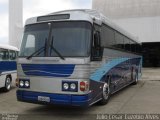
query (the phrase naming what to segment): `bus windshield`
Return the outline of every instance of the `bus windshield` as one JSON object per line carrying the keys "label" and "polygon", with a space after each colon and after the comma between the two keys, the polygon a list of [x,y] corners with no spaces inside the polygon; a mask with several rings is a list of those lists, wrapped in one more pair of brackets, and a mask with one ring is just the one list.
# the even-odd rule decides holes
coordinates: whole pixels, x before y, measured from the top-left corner
{"label": "bus windshield", "polygon": [[[24,34],[21,47],[20,54],[19,56],[22,57],[27,57],[31,55],[38,50],[44,47],[50,49],[46,52],[44,48],[44,51],[34,55],[36,57],[45,57],[46,55],[46,53],[48,53],[49,56],[47,57],[59,57],[59,56],[60,53],[61,56],[66,57],[82,57],[89,56],[90,48],[91,35],[92,31],[91,29],[92,27],[90,23],[86,22],[77,22],[70,21],[66,22],[58,22],[42,23],[30,25],[27,25],[25,28]],[[50,43],[46,45],[46,41]],[[49,24],[51,24],[51,28],[50,29]],[[55,50],[52,50],[53,46]],[[57,52],[55,51],[58,51],[58,55]]]}

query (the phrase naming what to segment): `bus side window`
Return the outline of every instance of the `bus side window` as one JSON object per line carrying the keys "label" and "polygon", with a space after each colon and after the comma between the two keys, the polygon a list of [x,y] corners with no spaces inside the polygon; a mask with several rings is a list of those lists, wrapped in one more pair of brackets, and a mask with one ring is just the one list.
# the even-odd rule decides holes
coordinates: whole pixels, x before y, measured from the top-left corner
{"label": "bus side window", "polygon": [[124,48],[126,51],[130,51],[131,49],[130,41],[129,38],[125,37],[124,38]]}
{"label": "bus side window", "polygon": [[3,52],[0,48],[0,60],[2,60],[3,54]]}
{"label": "bus side window", "polygon": [[116,44],[116,48],[123,49],[124,49],[124,39],[123,35],[118,32],[115,31],[115,36]]}
{"label": "bus side window", "polygon": [[3,50],[2,60],[9,60],[9,51],[7,50]]}
{"label": "bus side window", "polygon": [[12,59],[12,51],[9,51],[9,57],[11,61]]}
{"label": "bus side window", "polygon": [[14,51],[10,51],[10,60],[15,60],[16,58],[16,52]]}

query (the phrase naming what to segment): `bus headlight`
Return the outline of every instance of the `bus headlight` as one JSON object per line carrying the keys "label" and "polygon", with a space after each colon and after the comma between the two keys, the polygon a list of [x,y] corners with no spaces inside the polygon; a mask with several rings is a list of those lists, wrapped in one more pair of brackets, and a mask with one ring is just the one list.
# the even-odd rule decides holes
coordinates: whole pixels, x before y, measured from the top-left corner
{"label": "bus headlight", "polygon": [[68,90],[69,88],[69,84],[68,83],[64,83],[63,86],[64,90]]}
{"label": "bus headlight", "polygon": [[29,87],[30,85],[29,81],[25,81],[25,87]]}
{"label": "bus headlight", "polygon": [[20,79],[19,82],[19,88],[28,88],[26,89],[30,88],[30,80],[28,79]]}
{"label": "bus headlight", "polygon": [[21,80],[19,83],[20,87],[23,87],[24,85],[24,81]]}
{"label": "bus headlight", "polygon": [[75,90],[76,89],[76,85],[77,84],[74,83],[70,84],[70,86],[71,90]]}
{"label": "bus headlight", "polygon": [[71,92],[78,92],[78,81],[62,81],[62,91]]}

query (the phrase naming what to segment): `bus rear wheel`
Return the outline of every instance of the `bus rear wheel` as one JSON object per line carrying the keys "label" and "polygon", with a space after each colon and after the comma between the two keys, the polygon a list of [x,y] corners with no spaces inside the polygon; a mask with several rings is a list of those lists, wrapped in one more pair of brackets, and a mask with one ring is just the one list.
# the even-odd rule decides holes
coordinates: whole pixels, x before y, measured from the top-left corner
{"label": "bus rear wheel", "polygon": [[137,73],[136,73],[133,79],[134,79],[134,83],[133,81],[132,85],[136,85],[138,82],[138,77]]}
{"label": "bus rear wheel", "polygon": [[11,78],[10,76],[7,76],[5,81],[5,85],[4,90],[6,92],[10,91],[11,87],[11,81],[12,83]]}

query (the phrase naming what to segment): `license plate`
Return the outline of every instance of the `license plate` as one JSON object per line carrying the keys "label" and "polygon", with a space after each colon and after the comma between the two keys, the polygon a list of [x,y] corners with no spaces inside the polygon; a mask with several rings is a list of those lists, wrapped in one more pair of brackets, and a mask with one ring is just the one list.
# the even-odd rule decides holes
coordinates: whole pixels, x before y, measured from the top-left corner
{"label": "license plate", "polygon": [[50,102],[50,98],[48,97],[42,96],[38,96],[38,101],[46,102]]}

